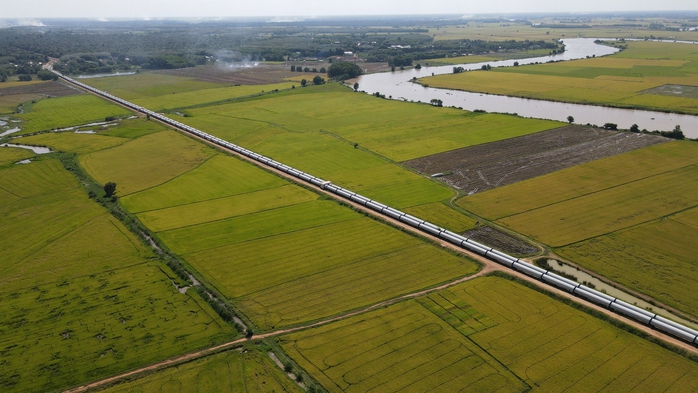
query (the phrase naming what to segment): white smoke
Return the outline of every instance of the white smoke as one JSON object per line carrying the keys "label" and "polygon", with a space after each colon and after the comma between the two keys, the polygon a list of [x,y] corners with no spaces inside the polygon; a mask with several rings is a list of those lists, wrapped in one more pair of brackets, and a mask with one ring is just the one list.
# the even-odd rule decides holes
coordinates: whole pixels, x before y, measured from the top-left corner
{"label": "white smoke", "polygon": [[46,26],[41,20],[37,19],[0,19],[0,28],[19,27],[44,27]]}
{"label": "white smoke", "polygon": [[216,52],[217,63],[216,63],[219,68],[226,70],[233,71],[238,69],[255,67],[259,65],[259,61],[251,56],[249,55],[244,55],[240,52],[227,50],[220,50]]}

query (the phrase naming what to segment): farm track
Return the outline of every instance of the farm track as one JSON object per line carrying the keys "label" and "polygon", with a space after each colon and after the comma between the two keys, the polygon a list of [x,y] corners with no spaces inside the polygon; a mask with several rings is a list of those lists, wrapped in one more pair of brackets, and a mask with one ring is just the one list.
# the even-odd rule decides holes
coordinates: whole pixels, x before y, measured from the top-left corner
{"label": "farm track", "polygon": [[[512,269],[508,269],[488,259],[412,227],[405,223],[383,215],[377,214],[372,210],[352,201],[340,198],[318,186],[303,182],[299,182],[297,178],[275,168],[264,165],[232,150],[216,144],[159,120],[153,119],[158,121],[170,128],[175,128],[179,131],[208,145],[226,152],[254,165],[276,174],[292,182],[314,190],[337,201],[351,206],[357,210],[389,223],[419,236],[430,239],[444,247],[467,256],[482,263],[483,267],[480,271],[470,276],[464,277],[430,288],[392,298],[361,309],[307,324],[286,329],[282,329],[255,335],[252,340],[264,339],[321,326],[394,304],[402,301],[411,299],[454,286],[496,271],[501,271],[532,284],[544,290],[573,301],[633,327],[647,334],[693,354],[698,354],[698,349],[687,343],[657,331],[648,326],[621,316],[608,309],[602,307],[590,302],[584,301],[567,292],[552,286],[547,285],[533,278]],[[97,388],[145,373],[180,364],[224,350],[232,348],[249,340],[244,338],[240,338],[226,343],[172,358],[114,376],[66,390],[66,393],[82,392]],[[91,93],[130,110],[127,106],[90,92]]]}

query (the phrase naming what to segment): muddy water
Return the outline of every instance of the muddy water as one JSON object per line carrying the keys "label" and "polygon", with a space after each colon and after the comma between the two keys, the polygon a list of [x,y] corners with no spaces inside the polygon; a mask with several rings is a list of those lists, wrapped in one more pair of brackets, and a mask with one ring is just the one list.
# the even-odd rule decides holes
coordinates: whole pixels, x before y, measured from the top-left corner
{"label": "muddy water", "polygon": [[[561,121],[566,122],[567,116],[572,116],[577,124],[595,124],[616,123],[621,128],[628,129],[633,124],[637,124],[642,129],[671,131],[676,125],[680,125],[685,135],[690,138],[698,138],[698,116],[684,115],[650,111],[612,108],[520,98],[425,87],[411,82],[412,77],[420,78],[432,75],[451,74],[454,66],[424,67],[419,70],[412,69],[401,71],[364,75],[358,78],[359,88],[370,94],[378,92],[394,99],[427,102],[433,99],[442,99],[444,106],[460,107],[466,110],[484,110],[488,112],[515,113],[520,116]],[[487,63],[493,67],[512,66],[516,60],[522,65],[540,62],[581,59],[590,56],[602,56],[616,53],[617,49],[595,43],[593,38],[564,39],[567,51],[562,54],[534,58],[459,65],[468,70],[477,70]]]}
{"label": "muddy water", "polygon": [[609,295],[617,298],[641,308],[645,309],[690,327],[694,329],[698,329],[698,324],[679,317],[667,310],[649,303],[641,299],[612,286],[572,266],[558,262],[557,260],[549,259],[549,264],[553,269],[575,277],[579,283],[589,283],[593,285],[596,290],[607,293]]}
{"label": "muddy water", "polygon": [[0,147],[11,147],[27,149],[32,150],[34,153],[39,154],[46,154],[51,152],[50,148],[42,147],[25,145],[13,144],[5,143],[0,145]]}

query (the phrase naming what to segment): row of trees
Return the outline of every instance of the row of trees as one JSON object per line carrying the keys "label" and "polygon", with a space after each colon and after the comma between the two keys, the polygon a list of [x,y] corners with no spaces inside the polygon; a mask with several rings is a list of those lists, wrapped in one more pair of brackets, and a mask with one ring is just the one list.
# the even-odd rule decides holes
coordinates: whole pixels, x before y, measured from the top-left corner
{"label": "row of trees", "polygon": [[317,68],[312,68],[292,65],[291,68],[291,72],[307,72],[305,73],[312,72],[317,73],[317,72],[321,73],[325,73],[327,72],[325,68],[323,67],[318,70]]}

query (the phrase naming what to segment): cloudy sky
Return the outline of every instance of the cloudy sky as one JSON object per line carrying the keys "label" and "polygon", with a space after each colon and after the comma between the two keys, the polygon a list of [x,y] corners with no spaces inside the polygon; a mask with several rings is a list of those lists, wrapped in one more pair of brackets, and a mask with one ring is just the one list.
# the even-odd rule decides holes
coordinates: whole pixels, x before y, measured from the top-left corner
{"label": "cloudy sky", "polygon": [[116,18],[132,17],[139,18],[180,17],[291,16],[301,16],[306,17],[330,15],[413,14],[457,14],[535,12],[587,12],[610,11],[676,10],[698,10],[698,0],[675,0],[667,1],[645,0],[530,0],[523,1],[505,0],[366,0],[340,1],[316,0],[258,0],[252,1],[230,0],[81,0],[33,0],[29,2],[3,0],[3,4],[0,8],[0,18],[38,18],[61,17]]}

